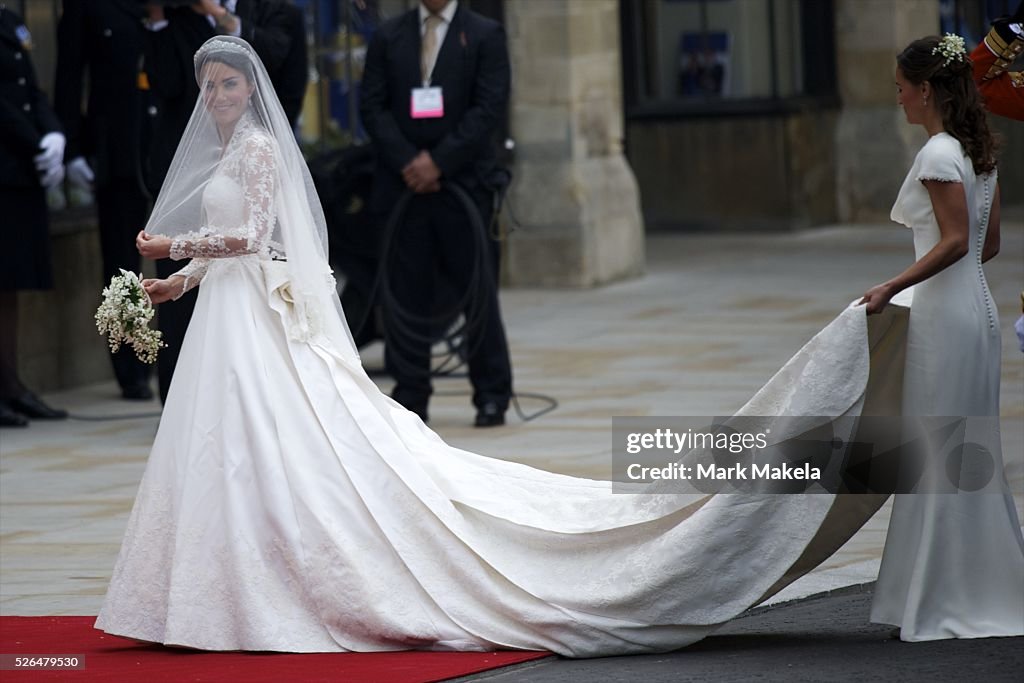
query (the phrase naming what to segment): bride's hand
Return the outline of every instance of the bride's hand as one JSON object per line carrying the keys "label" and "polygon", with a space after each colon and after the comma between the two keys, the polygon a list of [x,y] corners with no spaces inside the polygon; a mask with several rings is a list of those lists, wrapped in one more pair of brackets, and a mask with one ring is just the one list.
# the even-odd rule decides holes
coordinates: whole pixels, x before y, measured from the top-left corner
{"label": "bride's hand", "polygon": [[172,242],[170,238],[157,235],[150,235],[143,230],[138,233],[136,240],[136,245],[139,252],[144,258],[156,260],[169,257]]}
{"label": "bride's hand", "polygon": [[183,284],[183,280],[181,277],[172,279],[145,279],[140,283],[154,305],[166,302],[174,299],[180,295],[180,290]]}
{"label": "bride's hand", "polygon": [[883,283],[875,286],[868,290],[858,304],[866,304],[866,311],[868,315],[880,313],[896,293],[893,287],[887,283]]}

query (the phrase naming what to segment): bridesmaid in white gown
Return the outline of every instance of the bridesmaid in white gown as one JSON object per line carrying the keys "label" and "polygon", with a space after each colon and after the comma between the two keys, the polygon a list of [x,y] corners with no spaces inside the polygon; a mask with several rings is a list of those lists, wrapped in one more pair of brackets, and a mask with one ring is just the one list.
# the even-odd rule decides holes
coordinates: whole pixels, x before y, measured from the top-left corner
{"label": "bridesmaid in white gown", "polygon": [[[981,264],[998,253],[1000,218],[993,143],[962,42],[949,35],[916,40],[898,56],[896,78],[899,100],[909,123],[922,125],[930,137],[917,156],[892,209],[892,219],[912,229],[917,262],[898,276],[869,290],[864,298],[869,314],[879,311],[894,294],[914,285],[908,332],[902,413],[909,416],[962,416],[974,421],[986,434],[979,435],[1001,474],[1002,466],[998,429],[1001,338],[998,317]],[[871,621],[899,626],[901,640],[912,641],[1024,634],[1024,542],[1013,498],[1003,485],[1003,493],[918,493],[896,496],[872,608]]]}
{"label": "bridesmaid in white gown", "polygon": [[[786,586],[839,548],[882,505],[882,495],[612,494],[611,482],[571,478],[469,453],[446,445],[415,416],[378,391],[361,367],[328,276],[323,214],[289,126],[260,61],[244,41],[218,36],[195,55],[202,94],[138,248],[149,258],[194,257],[176,277],[145,282],[153,302],[165,302],[202,281],[200,294],[97,627],[111,633],[157,642],[214,650],[322,651],[543,649],[573,657],[655,652],[683,647]],[[869,320],[864,306],[850,306],[810,342],[739,412],[753,416],[811,416],[819,422],[877,412],[889,380],[902,366],[900,308],[892,306]],[[771,422],[773,438],[784,439],[787,421]]]}

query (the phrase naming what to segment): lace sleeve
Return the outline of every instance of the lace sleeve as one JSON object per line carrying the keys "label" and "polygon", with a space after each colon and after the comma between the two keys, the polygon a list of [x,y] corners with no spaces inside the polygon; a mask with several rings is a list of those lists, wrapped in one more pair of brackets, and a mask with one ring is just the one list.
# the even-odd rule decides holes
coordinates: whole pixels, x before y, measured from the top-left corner
{"label": "lace sleeve", "polygon": [[268,245],[274,225],[275,161],[273,144],[267,136],[258,134],[250,137],[244,144],[239,172],[243,196],[244,222],[236,235],[190,233],[176,237],[171,244],[170,258],[177,261],[186,258],[222,258],[257,253]]}
{"label": "lace sleeve", "polygon": [[204,258],[198,258],[191,261],[178,271],[171,275],[171,277],[178,276],[185,278],[183,289],[176,299],[180,297],[198,285],[207,272],[209,265],[209,260]]}

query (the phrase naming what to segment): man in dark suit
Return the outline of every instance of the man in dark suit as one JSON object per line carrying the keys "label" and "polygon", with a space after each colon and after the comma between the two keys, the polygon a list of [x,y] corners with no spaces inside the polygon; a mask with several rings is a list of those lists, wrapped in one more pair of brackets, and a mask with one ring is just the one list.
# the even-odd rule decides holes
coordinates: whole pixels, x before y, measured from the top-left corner
{"label": "man in dark suit", "polygon": [[[419,7],[381,25],[368,47],[361,94],[361,118],[375,145],[378,161],[371,204],[383,217],[406,191],[414,193],[395,238],[394,291],[398,305],[422,316],[431,311],[435,270],[448,277],[461,293],[469,287],[474,257],[474,226],[453,193],[441,191],[442,183],[457,183],[471,195],[487,229],[494,211],[489,179],[496,167],[493,134],[502,120],[510,89],[510,70],[504,29],[501,24],[476,14],[454,0],[422,0]],[[468,339],[470,379],[474,388],[473,402],[477,408],[476,427],[502,425],[512,389],[510,360],[497,297],[498,242],[486,237],[487,253],[476,255],[485,271],[483,291],[476,292],[484,311],[481,324]],[[389,370],[396,380],[393,398],[426,420],[430,390],[430,346],[424,340],[391,332],[387,346]],[[419,328],[415,337],[427,337],[428,331]]]}
{"label": "man in dark suit", "polygon": [[[169,168],[175,151],[199,96],[199,88],[195,80],[193,56],[206,40],[218,34],[235,35],[249,41],[271,75],[277,73],[289,53],[292,38],[288,29],[288,16],[280,0],[207,0],[184,6],[174,0],[147,3],[148,32],[145,44],[145,70],[159,109],[154,138],[149,157],[148,183],[153,195],[157,195]],[[161,307],[159,322],[166,348],[161,351],[158,361],[158,375],[161,400],[165,400],[182,342],[195,305],[197,290],[192,290],[176,301]],[[166,278],[184,266],[182,262],[163,259],[155,262],[159,277]]]}
{"label": "man in dark suit", "polygon": [[282,2],[283,15],[282,19],[291,39],[288,51],[277,70],[269,72],[270,77],[289,122],[293,129],[296,127],[306,92],[309,71],[306,38],[305,14],[303,10],[288,2]]}
{"label": "man in dark suit", "polygon": [[[139,76],[145,32],[142,25],[143,7],[137,0],[65,0],[57,32],[58,46],[54,107],[66,130],[68,179],[74,184],[96,192],[104,284],[122,268],[136,272],[140,270],[140,258],[135,248],[134,237],[145,223],[149,208],[149,201],[142,182],[144,92],[140,90]],[[153,394],[149,386],[150,368],[136,357],[132,349],[124,348],[111,355],[115,375],[125,399],[149,399]],[[88,102],[83,116],[82,98],[87,73],[88,77]]]}

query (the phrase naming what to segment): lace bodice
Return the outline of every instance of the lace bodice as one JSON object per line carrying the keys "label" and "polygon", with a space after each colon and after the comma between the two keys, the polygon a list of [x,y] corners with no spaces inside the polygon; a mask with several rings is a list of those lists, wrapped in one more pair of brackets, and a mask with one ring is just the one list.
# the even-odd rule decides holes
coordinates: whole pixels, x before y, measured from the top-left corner
{"label": "lace bodice", "polygon": [[199,230],[178,236],[172,241],[170,257],[175,260],[190,258],[194,260],[175,274],[186,278],[182,294],[197,285],[209,267],[209,260],[255,254],[268,257],[284,254],[281,245],[272,239],[275,226],[276,157],[273,140],[248,116],[244,116],[238,123],[213,176],[204,188],[202,197],[203,225]]}

